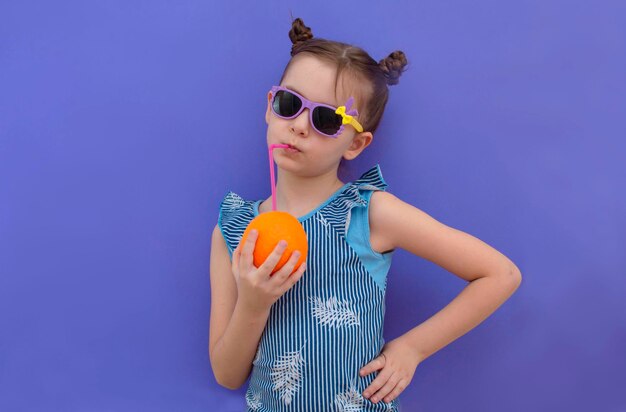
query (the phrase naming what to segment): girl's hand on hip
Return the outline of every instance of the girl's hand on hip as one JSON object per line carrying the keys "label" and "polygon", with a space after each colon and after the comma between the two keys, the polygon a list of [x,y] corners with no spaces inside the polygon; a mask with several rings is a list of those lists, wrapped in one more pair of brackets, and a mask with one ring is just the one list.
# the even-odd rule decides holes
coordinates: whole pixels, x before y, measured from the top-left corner
{"label": "girl's hand on hip", "polygon": [[256,312],[269,310],[273,303],[277,300],[300,279],[306,269],[306,261],[303,262],[297,270],[293,272],[295,266],[300,256],[299,251],[292,253],[288,261],[274,274],[270,275],[282,256],[288,244],[284,241],[279,242],[272,252],[260,266],[256,267],[253,262],[253,253],[259,233],[254,229],[246,239],[245,244],[239,244],[233,252],[232,261],[232,271],[236,281],[238,292],[238,300],[248,309]]}
{"label": "girl's hand on hip", "polygon": [[380,355],[363,367],[360,371],[360,376],[365,376],[376,370],[380,370],[376,377],[363,393],[364,397],[369,399],[375,403],[381,400],[388,403],[395,399],[408,386],[412,379],[416,369],[421,360],[416,354],[414,349],[405,343],[400,337],[388,342],[384,345]]}

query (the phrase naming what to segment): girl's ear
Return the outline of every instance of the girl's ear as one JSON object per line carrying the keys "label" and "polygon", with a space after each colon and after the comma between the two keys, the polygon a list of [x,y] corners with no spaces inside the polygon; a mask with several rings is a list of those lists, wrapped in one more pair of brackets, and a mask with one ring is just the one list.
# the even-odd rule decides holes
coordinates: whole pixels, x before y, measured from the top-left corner
{"label": "girl's ear", "polygon": [[343,157],[347,160],[351,160],[357,157],[366,147],[370,145],[373,139],[373,134],[370,132],[362,132],[354,135],[352,142],[349,148],[344,152]]}

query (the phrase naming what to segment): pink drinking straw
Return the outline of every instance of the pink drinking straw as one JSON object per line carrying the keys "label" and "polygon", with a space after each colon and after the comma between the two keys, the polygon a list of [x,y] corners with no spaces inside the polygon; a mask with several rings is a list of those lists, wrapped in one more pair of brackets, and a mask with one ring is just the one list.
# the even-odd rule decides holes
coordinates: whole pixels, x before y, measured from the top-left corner
{"label": "pink drinking straw", "polygon": [[271,181],[272,201],[272,210],[275,211],[276,209],[276,202],[275,187],[274,166],[273,153],[273,149],[278,148],[288,148],[290,145],[280,144],[273,144],[269,146],[269,161]]}

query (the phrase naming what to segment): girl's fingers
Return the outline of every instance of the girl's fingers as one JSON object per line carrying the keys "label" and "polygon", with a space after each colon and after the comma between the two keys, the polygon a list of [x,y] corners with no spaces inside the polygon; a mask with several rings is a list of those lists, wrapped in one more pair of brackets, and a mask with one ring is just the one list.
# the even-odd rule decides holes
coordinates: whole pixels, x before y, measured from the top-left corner
{"label": "girl's fingers", "polygon": [[253,252],[255,248],[256,240],[258,235],[258,231],[252,229],[246,239],[246,241],[242,246],[240,243],[241,251],[240,249],[241,257],[240,266],[241,270],[245,273],[249,272],[253,266]]}
{"label": "girl's fingers", "polygon": [[[369,399],[372,395],[377,394],[378,391],[386,384],[393,373],[389,368],[383,368],[377,375],[377,376],[363,392],[363,396]],[[380,396],[378,396],[378,400],[380,400]]]}
{"label": "girl's fingers", "polygon": [[259,270],[265,272],[269,275],[275,267],[282,256],[286,248],[287,244],[286,240],[282,240],[278,242],[278,243],[270,254],[263,263],[259,266]]}
{"label": "girl's fingers", "polygon": [[389,378],[379,390],[369,399],[373,402],[377,402],[382,400],[386,396],[395,388],[399,380],[398,375],[394,373]]}
{"label": "girl's fingers", "polygon": [[279,270],[272,276],[272,280],[281,286],[294,270],[295,266],[299,260],[301,252],[296,249],[291,255],[287,262],[283,266],[280,270]]}
{"label": "girl's fingers", "polygon": [[373,360],[360,370],[361,377],[367,375],[376,370],[382,369],[385,365],[385,360],[386,360],[385,356],[381,353],[378,357]]}
{"label": "girl's fingers", "polygon": [[280,285],[281,290],[280,293],[283,294],[295,284],[303,275],[306,270],[306,266],[307,262],[305,260],[293,274],[289,275],[284,282]]}
{"label": "girl's fingers", "polygon": [[392,401],[399,396],[399,394],[407,387],[406,383],[404,379],[401,379],[397,384],[393,390],[384,398],[383,397],[383,401],[388,403]]}

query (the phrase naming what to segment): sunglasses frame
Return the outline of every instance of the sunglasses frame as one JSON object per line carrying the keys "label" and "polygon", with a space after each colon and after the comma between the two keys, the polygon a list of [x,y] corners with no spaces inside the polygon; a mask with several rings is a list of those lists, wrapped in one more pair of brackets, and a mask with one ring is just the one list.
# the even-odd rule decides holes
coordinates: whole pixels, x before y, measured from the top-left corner
{"label": "sunglasses frame", "polygon": [[[361,132],[363,128],[352,116],[358,116],[358,110],[350,108],[354,99],[351,96],[346,105],[339,108],[331,106],[326,104],[314,102],[307,99],[298,93],[290,89],[280,86],[275,85],[270,89],[271,97],[270,104],[272,113],[280,118],[289,120],[299,116],[305,108],[309,108],[309,120],[312,127],[319,133],[328,137],[336,138],[343,132],[345,124],[351,124],[357,131]],[[313,110],[318,107],[322,107],[329,108],[343,119],[339,129],[335,134],[330,135],[319,130],[313,122]],[[302,104],[298,111],[293,116],[287,117],[278,114],[274,109],[274,100],[278,91],[284,91],[293,94],[301,100]]]}

